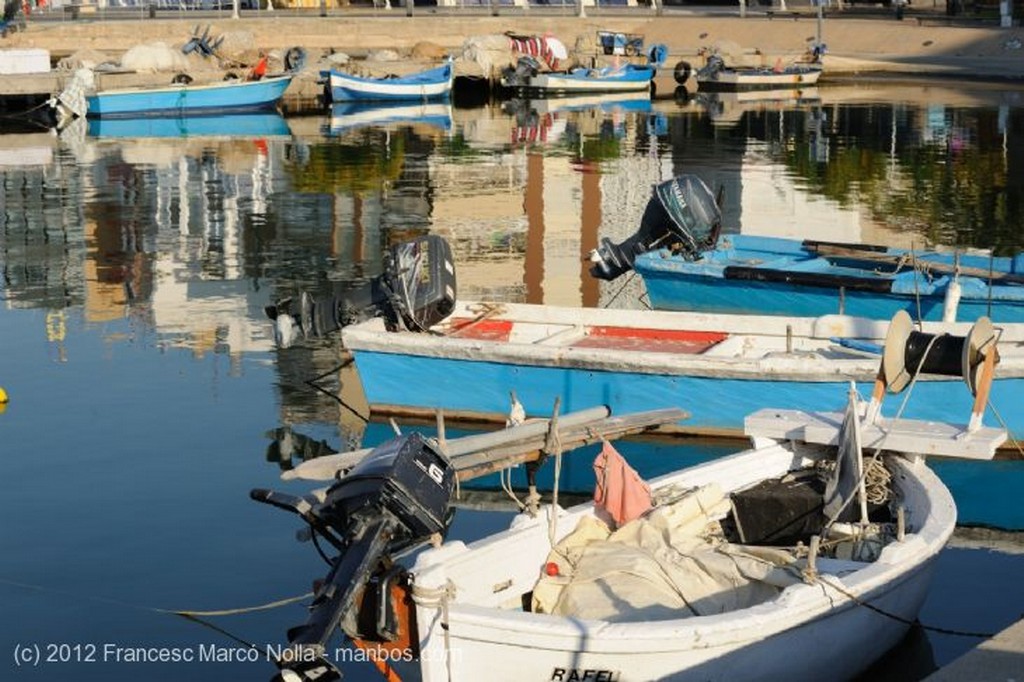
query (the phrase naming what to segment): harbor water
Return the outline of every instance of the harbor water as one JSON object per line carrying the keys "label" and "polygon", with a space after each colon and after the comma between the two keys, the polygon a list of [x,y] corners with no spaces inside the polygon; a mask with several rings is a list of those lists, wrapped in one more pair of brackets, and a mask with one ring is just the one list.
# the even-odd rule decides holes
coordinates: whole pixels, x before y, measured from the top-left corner
{"label": "harbor water", "polygon": [[[79,123],[59,134],[25,127],[0,131],[0,266],[0,385],[9,400],[0,404],[0,614],[0,677],[6,680],[176,680],[269,679],[275,670],[265,654],[286,642],[286,630],[305,621],[307,599],[274,605],[306,594],[327,569],[312,545],[295,541],[299,519],[249,500],[254,487],[303,494],[314,486],[280,479],[281,472],[317,455],[381,441],[392,427],[367,420],[356,377],[342,370],[337,338],[277,349],[263,307],[304,290],[315,293],[377,276],[387,247],[413,234],[440,233],[453,246],[461,298],[584,306],[645,307],[640,281],[600,283],[587,275],[586,255],[604,236],[617,240],[635,230],[653,184],[682,172],[697,173],[723,196],[725,231],[902,246],[986,249],[1009,255],[1024,249],[1024,91],[1000,86],[885,83],[869,87],[851,84],[746,97],[470,102],[372,110],[333,109],[286,118],[273,114],[209,121]],[[920,680],[1024,614],[1024,547],[1019,533],[963,527],[940,557],[920,626],[864,679]],[[449,536],[470,540],[505,527],[512,514],[498,495],[495,510],[459,509]],[[348,679],[376,679],[370,666],[355,659],[345,667]],[[675,461],[712,457],[723,448],[695,446]],[[623,452],[646,448],[673,449],[661,442],[624,443]],[[574,454],[587,466],[595,451]]]}

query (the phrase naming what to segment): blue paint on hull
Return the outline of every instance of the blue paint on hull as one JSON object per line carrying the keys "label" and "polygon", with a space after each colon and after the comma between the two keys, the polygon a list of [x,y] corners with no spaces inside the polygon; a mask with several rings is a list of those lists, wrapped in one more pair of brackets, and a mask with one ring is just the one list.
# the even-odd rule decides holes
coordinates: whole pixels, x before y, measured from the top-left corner
{"label": "blue paint on hull", "polygon": [[146,116],[170,117],[181,116],[210,116],[223,114],[260,111],[274,108],[291,82],[291,76],[250,81],[232,80],[219,83],[199,85],[184,84],[158,88],[101,92],[87,99],[87,118],[136,118]]}
{"label": "blue paint on hull", "polygon": [[[549,415],[558,396],[563,413],[605,404],[616,414],[667,407],[681,407],[692,414],[685,426],[742,431],[744,416],[766,406],[808,410],[842,410],[846,402],[846,382],[818,382],[724,379],[508,365],[499,363],[427,358],[356,350],[356,363],[369,404],[503,413],[509,411],[509,390],[514,390],[530,415]],[[1024,506],[1019,504],[1019,491],[1024,490],[1024,461],[976,462],[948,462],[935,458],[930,462],[952,491],[960,509],[960,523],[1024,531]],[[954,379],[918,382],[902,417],[946,422],[954,414],[968,420],[973,400],[969,392]],[[991,402],[1001,410],[1011,434],[1024,434],[1024,413],[1009,410],[1024,399],[1024,379],[1000,379],[993,384]],[[661,452],[651,462],[649,456],[631,462],[645,477],[681,467],[675,457]],[[593,487],[592,473],[563,473],[562,489],[582,491]],[[883,413],[894,415],[906,394],[889,397]],[[871,382],[861,382],[857,387],[863,397],[871,394]]]}
{"label": "blue paint on hull", "polygon": [[[654,272],[644,269],[638,259],[637,270],[642,276],[652,307],[659,310],[667,310],[814,317],[842,312],[848,315],[878,319],[890,319],[898,310],[904,310],[915,320],[942,321],[944,295],[920,296],[920,310],[918,299],[911,295],[849,291],[844,292],[841,307],[839,290],[774,283],[741,281],[699,276],[682,276],[674,273]],[[958,321],[973,321],[984,315],[998,322],[1024,322],[1024,303],[994,302],[990,309],[988,301],[961,299],[957,314]]]}
{"label": "blue paint on hull", "polygon": [[[940,320],[953,266],[959,266],[961,294],[956,319],[971,323],[984,314],[996,322],[1024,322],[1024,258],[1013,258],[947,254],[866,247],[862,249],[837,247],[856,256],[822,256],[798,240],[730,234],[721,239],[717,248],[701,252],[698,260],[689,260],[662,249],[638,255],[633,268],[642,278],[654,309],[803,316],[816,316],[839,313],[888,320],[899,310],[905,310],[913,319]],[[925,274],[906,264],[912,261],[933,272]]]}
{"label": "blue paint on hull", "polygon": [[452,64],[448,64],[405,76],[385,78],[363,78],[335,70],[322,71],[321,75],[328,78],[330,95],[333,102],[357,101],[366,102],[433,101],[449,99],[453,82]]}

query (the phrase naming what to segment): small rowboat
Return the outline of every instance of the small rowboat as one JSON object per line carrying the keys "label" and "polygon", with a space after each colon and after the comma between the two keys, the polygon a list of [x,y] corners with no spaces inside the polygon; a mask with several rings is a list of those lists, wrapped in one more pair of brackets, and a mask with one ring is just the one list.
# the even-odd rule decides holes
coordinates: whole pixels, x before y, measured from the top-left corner
{"label": "small rowboat", "polygon": [[442,65],[406,75],[381,77],[360,77],[333,68],[328,71],[322,71],[321,76],[326,78],[331,102],[362,101],[430,100],[446,98],[450,96],[454,80],[454,72],[451,60]]}
{"label": "small rowboat", "polygon": [[90,118],[136,118],[142,116],[169,116],[173,117],[218,115],[228,113],[250,112],[275,108],[293,79],[292,73],[253,81],[234,79],[205,84],[179,83],[160,87],[123,89],[101,91],[87,97],[86,116]]}

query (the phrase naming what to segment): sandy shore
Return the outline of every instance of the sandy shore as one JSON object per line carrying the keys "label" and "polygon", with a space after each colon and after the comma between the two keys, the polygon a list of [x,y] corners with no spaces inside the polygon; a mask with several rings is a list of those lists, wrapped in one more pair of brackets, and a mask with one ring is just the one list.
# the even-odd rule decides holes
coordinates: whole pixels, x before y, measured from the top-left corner
{"label": "sandy shore", "polygon": [[[741,47],[748,61],[774,63],[775,59],[802,54],[815,39],[820,26],[814,14],[807,10],[782,16],[750,11],[746,18],[720,15],[704,16],[667,10],[663,17],[643,8],[627,13],[580,17],[541,13],[500,16],[431,13],[419,8],[416,15],[408,18],[398,10],[385,14],[322,17],[276,12],[256,17],[170,18],[117,20],[29,21],[27,29],[6,37],[5,48],[42,47],[58,57],[85,48],[117,53],[141,43],[164,42],[178,45],[187,41],[196,25],[210,23],[215,34],[237,31],[250,33],[256,46],[268,49],[306,48],[313,58],[330,51],[357,53],[380,48],[407,50],[420,41],[429,41],[451,52],[459,52],[468,37],[512,31],[530,34],[553,33],[571,47],[579,36],[592,36],[600,29],[643,34],[647,45],[664,42],[669,48],[669,63],[695,55],[700,48],[726,40]],[[1024,30],[1016,27],[942,25],[941,11],[909,14],[901,21],[881,12],[869,17],[831,11],[820,25],[823,41],[827,44],[826,73],[859,73],[881,71],[971,77],[1024,79]]]}

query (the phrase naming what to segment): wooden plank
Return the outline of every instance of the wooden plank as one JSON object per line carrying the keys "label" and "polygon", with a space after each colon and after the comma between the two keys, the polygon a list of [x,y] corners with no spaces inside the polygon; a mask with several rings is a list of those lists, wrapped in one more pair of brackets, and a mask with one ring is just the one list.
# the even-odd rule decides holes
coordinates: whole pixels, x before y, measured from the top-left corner
{"label": "wooden plank", "polygon": [[[973,459],[993,459],[997,448],[1008,438],[1004,429],[982,427],[974,431],[967,431],[965,425],[919,420],[880,418],[877,423],[861,425],[861,437],[864,450],[869,451],[879,447],[896,452]],[[844,414],[840,412],[808,412],[797,410],[780,410],[766,409],[751,414],[745,420],[745,432],[752,437],[766,437],[781,440],[794,440],[823,445],[836,445]]]}
{"label": "wooden plank", "polygon": [[[468,436],[447,441],[447,450],[461,482],[506,468],[539,459],[548,439],[548,421],[542,420],[533,424],[526,424],[504,431]],[[669,408],[600,419],[572,420],[573,413],[559,420],[558,439],[564,452],[606,439],[611,440],[653,429],[662,424],[682,420],[689,416],[683,409]],[[363,459],[372,449],[366,448],[303,462],[292,470],[282,473],[282,479],[331,480]]]}
{"label": "wooden plank", "polygon": [[909,267],[919,266],[922,270],[946,274],[953,274],[958,272],[962,275],[1004,283],[1024,283],[1024,275],[1020,275],[1001,271],[990,271],[983,268],[959,266],[952,264],[941,263],[915,257],[909,253],[905,262],[903,256],[881,253],[849,247],[826,244],[807,244],[807,248],[813,252],[824,257],[845,257],[881,263],[896,265],[902,262]]}

